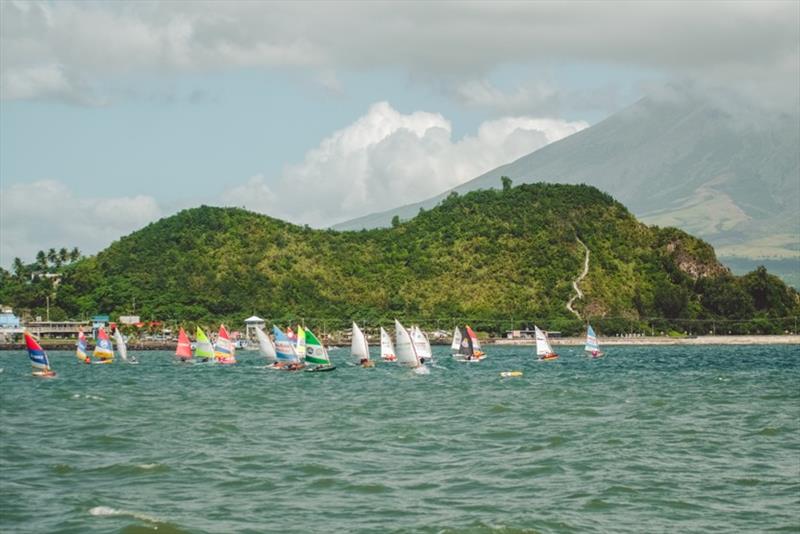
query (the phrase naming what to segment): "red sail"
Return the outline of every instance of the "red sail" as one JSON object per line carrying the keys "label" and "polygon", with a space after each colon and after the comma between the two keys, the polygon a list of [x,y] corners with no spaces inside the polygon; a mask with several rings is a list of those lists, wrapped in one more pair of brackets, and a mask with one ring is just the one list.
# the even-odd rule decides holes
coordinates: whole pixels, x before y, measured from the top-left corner
{"label": "red sail", "polygon": [[175,355],[183,358],[192,358],[192,352],[191,345],[187,334],[181,326],[179,333],[178,343]]}

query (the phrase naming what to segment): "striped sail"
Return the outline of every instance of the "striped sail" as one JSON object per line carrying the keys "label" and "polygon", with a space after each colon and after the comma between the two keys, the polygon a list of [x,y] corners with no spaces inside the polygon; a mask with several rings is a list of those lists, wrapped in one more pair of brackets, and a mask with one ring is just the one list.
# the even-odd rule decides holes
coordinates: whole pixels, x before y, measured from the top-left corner
{"label": "striped sail", "polygon": [[93,355],[105,362],[112,362],[114,356],[112,344],[108,336],[103,327],[99,327],[97,338],[97,343],[94,349]]}
{"label": "striped sail", "polygon": [[209,339],[202,329],[198,326],[196,330],[196,345],[194,354],[195,358],[204,359],[209,359],[214,357],[214,349]]}
{"label": "striped sail", "polygon": [[473,330],[471,329],[469,325],[466,325],[466,331],[470,338],[472,343],[473,349],[475,353],[479,353],[481,350],[481,346],[477,336]]}
{"label": "striped sail", "polygon": [[50,373],[51,371],[49,360],[44,350],[32,335],[25,330],[24,337],[28,352],[34,372],[43,373]]}
{"label": "striped sail", "polygon": [[235,348],[225,327],[221,324],[216,342],[214,346],[214,355],[218,362],[223,363],[235,363]]}
{"label": "striped sail", "polygon": [[127,352],[127,347],[124,339],[118,328],[114,328],[114,339],[117,346],[117,350],[119,353],[123,361],[128,361]]}
{"label": "striped sail", "polygon": [[182,326],[179,331],[178,341],[175,354],[179,359],[183,361],[189,361],[192,357],[191,342]]}
{"label": "striped sail", "polygon": [[591,325],[588,325],[586,342],[584,350],[591,353],[599,352],[600,347],[599,346],[596,335]]}
{"label": "striped sail", "polygon": [[392,361],[396,360],[396,356],[394,347],[390,336],[388,332],[381,326],[381,359],[388,361]]}
{"label": "striped sail", "polygon": [[331,363],[330,358],[321,342],[316,337],[309,329],[304,328],[304,337],[306,341],[306,354],[305,361],[309,363],[324,365],[328,365]]}
{"label": "striped sail", "polygon": [[460,329],[457,325],[454,329],[453,337],[451,345],[451,350],[454,352],[459,352],[462,342],[462,334]]}
{"label": "striped sail", "polygon": [[274,341],[276,356],[277,360],[283,362],[299,362],[299,358],[295,350],[295,346],[294,345],[287,335],[276,326],[273,326]]}
{"label": "striped sail", "polygon": [[368,360],[370,359],[368,343],[364,334],[354,321],[352,324],[352,332],[351,355],[355,361],[359,362],[364,359]]}
{"label": "striped sail", "polygon": [[82,329],[80,329],[79,332],[78,339],[76,347],[76,355],[77,359],[83,363],[88,359],[87,348],[87,339]]}
{"label": "striped sail", "polygon": [[255,327],[256,336],[258,340],[260,353],[265,357],[268,362],[275,362],[277,359],[275,347],[267,334],[262,331],[260,327]]}
{"label": "striped sail", "polygon": [[416,367],[420,365],[420,361],[414,344],[408,331],[395,319],[397,362],[401,364]]}
{"label": "striped sail", "polygon": [[539,329],[538,326],[535,326],[536,352],[537,356],[544,356],[553,353],[553,350],[547,338],[546,334]]}

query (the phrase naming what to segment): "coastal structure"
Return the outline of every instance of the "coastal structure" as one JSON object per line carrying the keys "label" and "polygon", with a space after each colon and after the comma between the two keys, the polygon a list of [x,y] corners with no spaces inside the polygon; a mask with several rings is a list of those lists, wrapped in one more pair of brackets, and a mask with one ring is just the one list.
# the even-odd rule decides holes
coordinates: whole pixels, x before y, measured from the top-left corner
{"label": "coastal structure", "polygon": [[254,315],[244,320],[246,326],[245,331],[245,336],[247,341],[258,342],[257,330],[259,329],[263,330],[265,327],[265,320],[255,315]]}

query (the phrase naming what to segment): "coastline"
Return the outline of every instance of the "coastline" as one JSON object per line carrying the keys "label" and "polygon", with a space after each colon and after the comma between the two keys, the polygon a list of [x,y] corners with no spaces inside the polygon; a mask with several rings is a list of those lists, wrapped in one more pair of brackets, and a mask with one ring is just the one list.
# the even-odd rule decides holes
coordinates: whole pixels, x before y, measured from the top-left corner
{"label": "coastline", "polygon": [[[655,345],[659,346],[682,345],[800,345],[800,335],[711,335],[680,338],[665,336],[621,337],[601,337],[597,339],[601,346],[640,346]],[[167,342],[159,341],[128,344],[128,351],[174,351],[176,341]],[[535,346],[535,341],[531,339],[514,339],[498,338],[481,341],[486,345],[503,346]],[[56,341],[44,341],[40,343],[45,350],[75,350],[75,340],[60,340]],[[550,338],[551,344],[555,346],[583,346],[586,338],[580,337]],[[26,349],[22,343],[1,343],[0,351],[16,351]],[[432,342],[432,345],[447,346],[450,342]],[[377,343],[370,343],[370,346],[381,346]],[[238,350],[255,351],[257,348]]]}
{"label": "coastline", "polygon": [[[599,337],[598,341],[601,346],[608,346],[683,345],[800,345],[800,335],[712,335],[677,338],[666,336],[620,337]],[[550,343],[555,346],[583,346],[586,338],[571,337],[569,338],[551,338]],[[492,344],[496,345],[521,346],[534,346],[536,342],[532,339],[522,339],[516,340],[498,339]]]}

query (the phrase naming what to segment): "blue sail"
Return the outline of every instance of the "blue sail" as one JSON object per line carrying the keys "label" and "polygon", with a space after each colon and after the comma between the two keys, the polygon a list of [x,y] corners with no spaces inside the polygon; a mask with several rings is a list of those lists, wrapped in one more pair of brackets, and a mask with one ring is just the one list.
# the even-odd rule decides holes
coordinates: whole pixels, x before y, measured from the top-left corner
{"label": "blue sail", "polygon": [[299,359],[295,350],[295,346],[286,334],[279,329],[278,327],[273,325],[273,332],[275,339],[275,347],[276,359],[281,362],[299,362]]}
{"label": "blue sail", "polygon": [[588,352],[594,352],[599,351],[599,346],[596,335],[591,325],[588,325],[586,342],[584,350]]}

